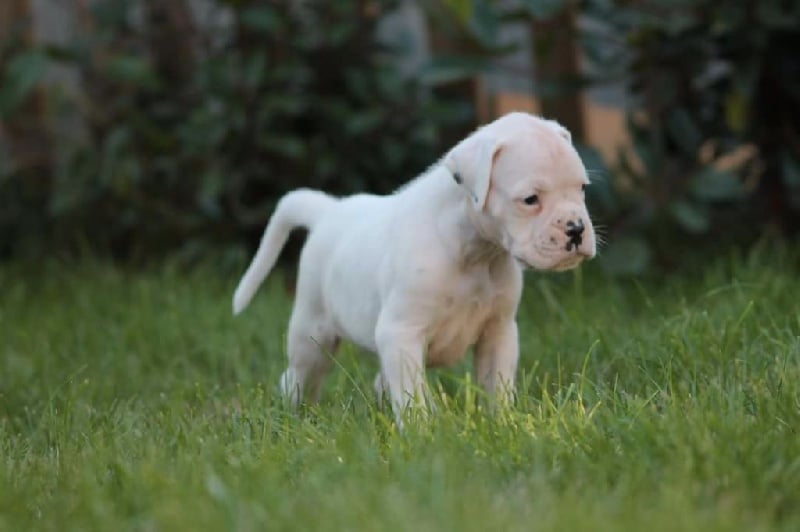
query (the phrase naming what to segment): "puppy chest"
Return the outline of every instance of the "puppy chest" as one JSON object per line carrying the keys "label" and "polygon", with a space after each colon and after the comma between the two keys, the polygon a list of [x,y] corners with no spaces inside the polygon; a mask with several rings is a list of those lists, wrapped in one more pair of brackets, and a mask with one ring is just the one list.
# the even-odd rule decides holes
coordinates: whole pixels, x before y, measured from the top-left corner
{"label": "puppy chest", "polygon": [[478,340],[485,324],[491,313],[491,305],[484,302],[474,301],[453,301],[429,330],[428,338],[427,363],[429,367],[448,365],[455,363],[463,357],[467,349]]}

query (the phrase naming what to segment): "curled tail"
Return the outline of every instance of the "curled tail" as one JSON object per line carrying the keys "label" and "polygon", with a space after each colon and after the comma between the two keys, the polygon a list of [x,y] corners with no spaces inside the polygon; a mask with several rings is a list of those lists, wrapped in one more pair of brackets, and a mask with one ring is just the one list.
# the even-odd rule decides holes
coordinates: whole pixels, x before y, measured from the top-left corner
{"label": "curled tail", "polygon": [[258,249],[254,258],[238,285],[233,297],[233,314],[239,314],[248,305],[257,289],[272,269],[280,252],[285,244],[291,231],[296,228],[303,227],[309,229],[313,228],[317,221],[337,200],[322,192],[306,189],[299,189],[289,193],[282,197],[268,223]]}

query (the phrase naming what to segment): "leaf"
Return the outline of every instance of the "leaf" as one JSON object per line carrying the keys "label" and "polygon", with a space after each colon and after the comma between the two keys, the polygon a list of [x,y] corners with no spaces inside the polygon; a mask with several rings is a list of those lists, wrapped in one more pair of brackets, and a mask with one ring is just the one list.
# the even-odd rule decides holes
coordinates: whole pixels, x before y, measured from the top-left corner
{"label": "leaf", "polygon": [[644,239],[639,237],[627,237],[614,241],[612,241],[600,257],[600,261],[603,268],[608,272],[615,275],[638,275],[644,273],[649,266],[651,259],[651,254],[650,247]]}
{"label": "leaf", "polygon": [[422,69],[420,74],[425,84],[437,84],[461,80],[470,78],[485,71],[490,65],[489,60],[483,57],[455,56],[440,55],[434,58],[426,65]]}
{"label": "leaf", "polygon": [[498,41],[498,37],[500,26],[497,15],[488,2],[482,1],[478,1],[473,8],[473,14],[470,18],[468,25],[475,37],[486,47],[491,47]]}
{"label": "leaf", "polygon": [[735,31],[746,21],[746,13],[745,6],[732,3],[720,3],[713,12],[713,20],[710,29],[711,33],[716,36]]}
{"label": "leaf", "polygon": [[756,12],[757,20],[758,24],[763,26],[766,30],[783,29],[795,29],[798,21],[796,15],[791,11],[782,8],[779,2],[763,0],[757,3]]}
{"label": "leaf", "polygon": [[259,138],[259,144],[271,152],[287,158],[296,160],[306,156],[307,152],[305,143],[300,139],[287,136],[271,136],[267,138]]}
{"label": "leaf", "polygon": [[612,79],[625,75],[628,64],[627,56],[628,52],[622,45],[610,41],[613,37],[607,31],[588,29],[580,37],[581,50],[586,60],[590,72],[596,75],[601,79]]}
{"label": "leaf", "polygon": [[140,56],[128,55],[117,55],[109,60],[105,65],[105,73],[111,78],[115,80],[140,86],[150,89],[154,89],[158,87],[158,79],[149,61]]}
{"label": "leaf", "polygon": [[781,175],[783,183],[788,187],[792,189],[800,189],[800,161],[796,158],[788,151],[784,151],[782,158],[782,171]]}
{"label": "leaf", "polygon": [[444,2],[447,7],[457,18],[461,24],[466,24],[472,13],[472,2],[469,0],[444,0]]}
{"label": "leaf", "polygon": [[679,200],[672,203],[669,208],[669,212],[673,218],[682,228],[691,233],[697,234],[704,233],[708,230],[710,223],[708,214],[701,207],[686,201]]}
{"label": "leaf", "polygon": [[223,194],[225,179],[218,168],[212,167],[201,174],[195,197],[196,204],[200,211],[210,218],[218,218],[223,214],[220,205],[220,198]]}
{"label": "leaf", "polygon": [[671,37],[676,37],[689,31],[696,23],[694,16],[689,12],[676,10],[662,22],[662,26]]}
{"label": "leaf", "polygon": [[363,111],[351,114],[344,126],[347,132],[352,135],[360,135],[365,134],[370,131],[374,131],[378,132],[381,123],[384,119],[384,113],[377,109],[370,111]]}
{"label": "leaf", "polygon": [[684,108],[678,108],[671,111],[667,118],[667,127],[673,140],[687,156],[691,157],[696,155],[702,141],[702,134],[690,115],[688,111]]}
{"label": "leaf", "polygon": [[636,124],[632,114],[629,113],[626,119],[627,130],[632,138],[634,151],[644,167],[644,175],[658,175],[661,165],[657,163],[660,159],[656,154],[652,138],[653,136],[648,130]]}
{"label": "leaf", "polygon": [[560,12],[565,7],[565,0],[522,0],[522,4],[535,19],[542,20],[546,20],[552,18]]}
{"label": "leaf", "polygon": [[100,169],[98,176],[98,182],[106,186],[113,188],[118,188],[119,169],[126,156],[125,151],[131,141],[132,133],[131,129],[125,124],[114,128],[110,132],[103,140],[103,144],[101,150],[102,155]]}
{"label": "leaf", "polygon": [[267,70],[267,57],[265,53],[261,52],[257,52],[245,60],[242,70],[242,81],[244,86],[250,89],[254,89],[263,83]]}
{"label": "leaf", "polygon": [[262,105],[273,112],[289,115],[298,115],[304,112],[308,112],[309,104],[304,94],[290,94],[292,93],[280,94],[277,93],[273,94],[266,94],[262,95]]}
{"label": "leaf", "polygon": [[734,90],[727,95],[724,104],[725,117],[727,125],[734,133],[743,133],[746,124],[747,108],[747,102],[740,91]]}
{"label": "leaf", "polygon": [[43,77],[46,71],[48,61],[46,55],[38,50],[28,50],[12,57],[8,63],[0,90],[0,118],[4,118],[13,112],[20,106]]}
{"label": "leaf", "polygon": [[707,201],[730,201],[741,199],[745,194],[745,189],[735,174],[728,172],[718,170],[711,167],[707,167],[694,174],[690,179],[689,188],[695,198]]}
{"label": "leaf", "polygon": [[254,30],[265,33],[273,33],[281,30],[283,25],[283,21],[274,8],[263,6],[255,6],[242,9],[240,13],[240,20],[243,26],[247,27]]}
{"label": "leaf", "polygon": [[80,181],[73,176],[69,182],[63,178],[54,181],[53,187],[48,204],[48,214],[55,217],[60,217],[81,206],[91,195],[89,192],[89,187],[81,186]]}

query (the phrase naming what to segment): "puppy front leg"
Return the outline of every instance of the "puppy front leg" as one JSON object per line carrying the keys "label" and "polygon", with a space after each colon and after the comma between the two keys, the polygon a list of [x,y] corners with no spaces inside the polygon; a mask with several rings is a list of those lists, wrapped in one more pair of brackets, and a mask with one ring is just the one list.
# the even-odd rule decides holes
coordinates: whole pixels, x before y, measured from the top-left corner
{"label": "puppy front leg", "polygon": [[506,405],[513,401],[515,377],[519,354],[517,322],[511,317],[490,322],[481,336],[476,346],[474,363],[477,380],[487,393],[497,404]]}
{"label": "puppy front leg", "polygon": [[424,352],[423,336],[410,328],[383,319],[378,322],[376,333],[376,338],[381,367],[381,374],[383,383],[388,389],[394,413],[399,425],[404,414],[409,407],[425,407],[426,403],[425,397]]}

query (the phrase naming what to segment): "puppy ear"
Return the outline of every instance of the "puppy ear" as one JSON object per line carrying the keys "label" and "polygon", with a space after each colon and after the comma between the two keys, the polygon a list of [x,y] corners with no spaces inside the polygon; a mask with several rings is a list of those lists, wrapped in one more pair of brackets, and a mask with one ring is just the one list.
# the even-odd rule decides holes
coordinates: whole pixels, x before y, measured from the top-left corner
{"label": "puppy ear", "polygon": [[456,183],[465,188],[470,195],[476,208],[480,210],[484,208],[491,182],[491,174],[494,161],[503,145],[495,137],[479,134],[468,137],[454,147],[445,158],[444,164],[451,173]]}
{"label": "puppy ear", "polygon": [[547,120],[547,123],[551,129],[555,130],[560,136],[566,140],[571,143],[572,141],[571,135],[570,131],[556,121],[554,120]]}

